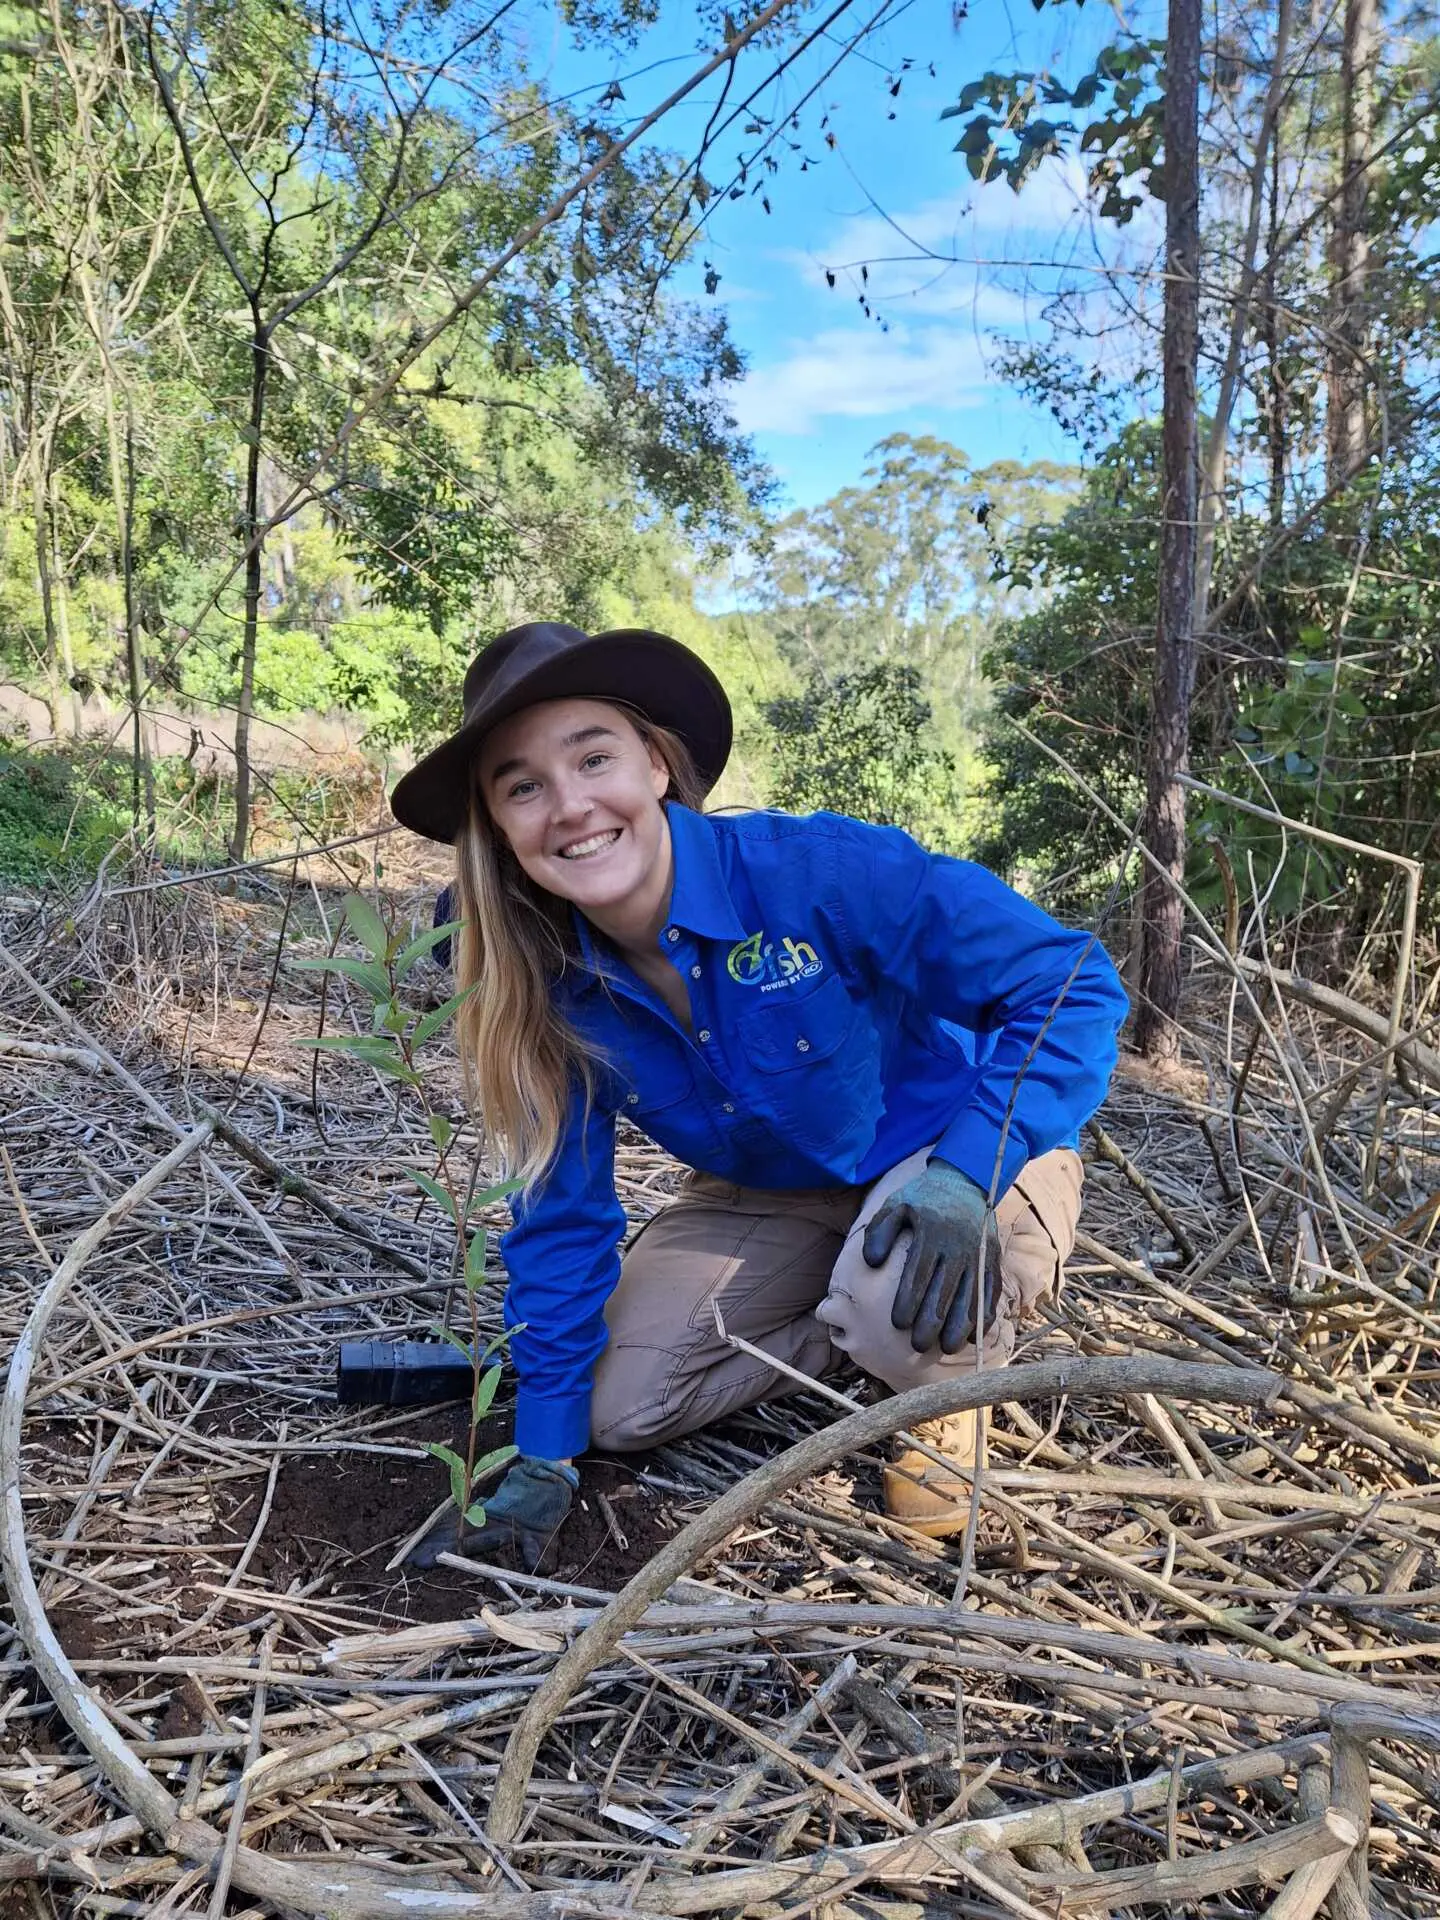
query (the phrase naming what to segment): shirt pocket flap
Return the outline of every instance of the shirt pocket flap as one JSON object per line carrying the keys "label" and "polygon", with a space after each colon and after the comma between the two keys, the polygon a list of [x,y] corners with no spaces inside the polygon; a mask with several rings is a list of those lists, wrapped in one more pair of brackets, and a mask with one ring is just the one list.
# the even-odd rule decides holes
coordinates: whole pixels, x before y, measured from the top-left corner
{"label": "shirt pocket flap", "polygon": [[672,1106],[694,1094],[694,1077],[688,1062],[674,1050],[657,1050],[654,1054],[632,1061],[626,1080],[626,1089],[620,1112],[630,1115],[653,1113]]}
{"label": "shirt pocket flap", "polygon": [[762,1072],[775,1073],[796,1069],[828,1059],[842,1046],[852,1028],[854,1011],[842,981],[832,974],[802,998],[779,992],[746,1014],[741,1023],[741,1038],[747,1059]]}

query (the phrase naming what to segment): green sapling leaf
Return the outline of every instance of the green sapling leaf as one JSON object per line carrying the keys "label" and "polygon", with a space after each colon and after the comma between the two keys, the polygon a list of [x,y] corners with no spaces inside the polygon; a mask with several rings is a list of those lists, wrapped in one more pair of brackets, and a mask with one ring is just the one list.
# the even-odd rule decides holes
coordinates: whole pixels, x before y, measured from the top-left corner
{"label": "green sapling leaf", "polygon": [[433,1113],[428,1116],[428,1127],[432,1140],[439,1152],[444,1153],[453,1140],[455,1133],[454,1125],[448,1117],[442,1114]]}
{"label": "green sapling leaf", "polygon": [[487,1248],[487,1237],[483,1230],[472,1235],[466,1247],[464,1278],[465,1285],[472,1293],[484,1285],[487,1279],[485,1268]]}
{"label": "green sapling leaf", "polygon": [[345,918],[352,931],[374,960],[384,966],[390,956],[391,944],[390,935],[373,904],[360,893],[350,893],[346,898],[344,905]]}
{"label": "green sapling leaf", "polygon": [[492,1450],[476,1461],[472,1474],[472,1486],[478,1482],[482,1475],[490,1473],[499,1466],[509,1464],[518,1454],[518,1447],[510,1444]]}
{"label": "green sapling leaf", "polygon": [[487,1206],[495,1203],[520,1189],[524,1182],[517,1178],[498,1184],[472,1196],[466,1206],[467,1217],[472,1216],[478,1211]]}
{"label": "green sapling leaf", "polygon": [[393,965],[397,979],[403,979],[414,965],[437,945],[447,938],[453,938],[464,926],[464,921],[456,920],[444,923],[423,933],[405,947],[395,959]]}
{"label": "green sapling leaf", "polygon": [[443,1443],[432,1442],[427,1444],[427,1451],[433,1456],[443,1461],[448,1470],[452,1500],[456,1506],[463,1509],[467,1499],[466,1472],[465,1462],[455,1451]]}
{"label": "green sapling leaf", "polygon": [[489,1411],[494,1401],[503,1369],[498,1365],[492,1365],[483,1370],[475,1387],[472,1402],[472,1424],[477,1424]]}
{"label": "green sapling leaf", "polygon": [[303,956],[289,960],[287,964],[292,970],[333,972],[355,981],[372,1000],[388,997],[390,991],[389,980],[385,970],[375,962],[350,955],[329,955],[322,957]]}
{"label": "green sapling leaf", "polygon": [[419,1187],[454,1221],[456,1217],[455,1203],[449,1192],[431,1176],[418,1169],[410,1168],[406,1170]]}
{"label": "green sapling leaf", "polygon": [[[452,1330],[438,1323],[432,1323],[430,1331],[438,1338],[448,1343],[468,1361],[472,1360],[472,1350],[464,1338]],[[482,1360],[488,1357],[488,1349],[486,1354],[482,1356]]]}
{"label": "green sapling leaf", "polygon": [[470,1526],[478,1528],[485,1526],[486,1512],[484,1504],[476,1502],[465,1510],[464,1516],[465,1522]]}
{"label": "green sapling leaf", "polygon": [[427,1042],[449,1019],[468,996],[471,989],[464,989],[449,997],[438,1007],[428,1012],[417,1021],[411,1035],[412,1048],[417,1048]]}

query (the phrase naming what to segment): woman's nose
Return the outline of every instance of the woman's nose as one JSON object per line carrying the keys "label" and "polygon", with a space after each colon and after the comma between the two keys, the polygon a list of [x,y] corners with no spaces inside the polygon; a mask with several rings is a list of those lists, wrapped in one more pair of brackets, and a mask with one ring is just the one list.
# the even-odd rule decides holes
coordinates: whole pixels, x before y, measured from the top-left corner
{"label": "woman's nose", "polygon": [[593,808],[593,801],[578,783],[562,781],[556,783],[553,789],[553,817],[566,822],[582,818]]}

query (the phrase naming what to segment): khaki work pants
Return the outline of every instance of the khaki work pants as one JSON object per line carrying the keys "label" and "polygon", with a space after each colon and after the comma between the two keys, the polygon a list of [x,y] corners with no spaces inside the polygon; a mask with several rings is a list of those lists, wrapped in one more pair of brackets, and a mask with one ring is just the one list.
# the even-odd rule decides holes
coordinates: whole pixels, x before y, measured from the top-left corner
{"label": "khaki work pants", "polygon": [[[898,1391],[950,1377],[978,1363],[973,1344],[952,1355],[914,1352],[908,1332],[894,1330],[889,1317],[910,1237],[902,1233],[884,1266],[868,1267],[861,1246],[865,1226],[889,1193],[922,1170],[933,1149],[927,1147],[900,1163],[869,1188],[775,1192],[741,1187],[705,1174],[689,1174],[676,1200],[653,1218],[631,1244],[606,1312],[609,1342],[597,1366],[592,1402],[592,1445],[614,1451],[643,1449],[695,1430],[748,1405],[796,1391],[794,1380],[725,1342],[714,1321],[717,1301],[727,1330],[809,1377],[819,1378],[845,1357]],[[1055,1294],[1074,1239],[1083,1177],[1079,1155],[1059,1148],[1029,1164],[996,1208],[1003,1295],[984,1342],[982,1366],[1004,1366],[1013,1352],[1018,1324],[1041,1298]]]}

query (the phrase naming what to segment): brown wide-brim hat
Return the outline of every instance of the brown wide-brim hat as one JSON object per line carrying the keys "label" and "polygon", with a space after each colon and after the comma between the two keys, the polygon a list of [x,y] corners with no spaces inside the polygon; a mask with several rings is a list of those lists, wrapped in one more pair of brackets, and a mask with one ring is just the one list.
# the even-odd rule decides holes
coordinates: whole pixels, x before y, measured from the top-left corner
{"label": "brown wide-brim hat", "polygon": [[692,651],[667,635],[643,629],[621,629],[590,635],[568,625],[547,622],[523,625],[501,634],[473,661],[464,678],[462,726],[400,780],[390,801],[395,816],[405,827],[434,841],[453,842],[468,815],[474,758],[484,737],[499,723],[537,702],[582,697],[623,703],[680,737],[692,756],[704,793],[716,783],[729,756],[734,731],[727,694],[710,668]]}

